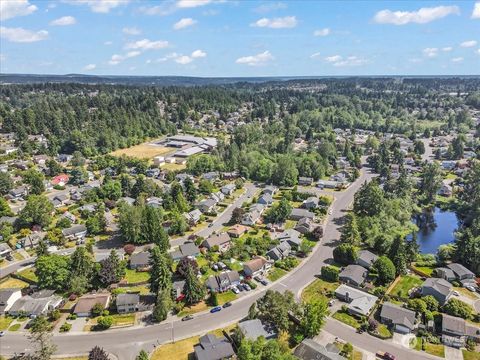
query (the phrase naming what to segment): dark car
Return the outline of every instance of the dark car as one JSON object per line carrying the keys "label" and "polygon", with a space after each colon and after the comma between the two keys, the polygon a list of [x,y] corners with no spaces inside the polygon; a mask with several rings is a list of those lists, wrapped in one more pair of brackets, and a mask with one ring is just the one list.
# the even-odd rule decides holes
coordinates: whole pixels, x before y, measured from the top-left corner
{"label": "dark car", "polygon": [[192,315],[188,315],[186,316],[185,316],[180,320],[185,321],[192,320],[194,317]]}
{"label": "dark car", "polygon": [[213,308],[210,310],[210,313],[214,313],[218,312],[222,310],[222,307],[218,306]]}
{"label": "dark car", "polygon": [[225,302],[227,303],[223,304],[223,308],[226,308],[232,306],[232,303],[230,302]]}

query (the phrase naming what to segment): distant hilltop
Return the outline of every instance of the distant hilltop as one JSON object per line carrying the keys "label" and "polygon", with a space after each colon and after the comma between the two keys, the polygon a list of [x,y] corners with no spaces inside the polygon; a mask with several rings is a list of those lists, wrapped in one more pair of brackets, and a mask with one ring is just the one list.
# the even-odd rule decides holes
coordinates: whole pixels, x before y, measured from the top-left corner
{"label": "distant hilltop", "polygon": [[296,80],[302,80],[352,78],[395,78],[399,79],[404,78],[478,78],[478,75],[466,76],[410,76],[406,75],[386,76],[296,76],[262,77],[200,77],[178,76],[137,76],[115,75],[96,75],[74,74],[57,75],[41,74],[0,74],[0,84],[54,83],[69,83],[126,85],[161,86],[190,86],[213,85],[224,85],[238,83],[254,83],[277,82]]}

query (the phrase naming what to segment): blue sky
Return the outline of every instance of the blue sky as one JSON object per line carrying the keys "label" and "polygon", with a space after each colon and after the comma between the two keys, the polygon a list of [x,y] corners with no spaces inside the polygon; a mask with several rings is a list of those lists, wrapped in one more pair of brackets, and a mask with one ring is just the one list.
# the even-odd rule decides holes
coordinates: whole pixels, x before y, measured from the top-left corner
{"label": "blue sky", "polygon": [[61,74],[74,73],[120,75],[246,76],[392,75],[396,74],[419,75],[455,74],[462,75],[480,74],[480,1],[273,1],[172,0],[160,1],[120,0],[63,0],[59,1],[1,0],[0,5],[0,69],[2,73],[36,73]]}

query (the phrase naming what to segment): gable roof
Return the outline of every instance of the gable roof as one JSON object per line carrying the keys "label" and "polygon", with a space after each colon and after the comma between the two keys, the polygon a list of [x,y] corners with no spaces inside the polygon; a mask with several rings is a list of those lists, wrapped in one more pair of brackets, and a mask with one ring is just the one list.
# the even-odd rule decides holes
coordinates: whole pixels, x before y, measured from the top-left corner
{"label": "gable roof", "polygon": [[452,286],[452,284],[445,280],[440,278],[427,278],[422,285],[422,287],[428,287],[433,289],[445,296],[446,296],[450,293]]}
{"label": "gable roof", "polygon": [[368,270],[363,267],[355,264],[351,264],[346,267],[340,272],[339,277],[342,277],[347,278],[356,282],[357,283],[362,283],[365,279],[365,275],[367,271]]}
{"label": "gable roof", "polygon": [[138,304],[140,301],[140,295],[135,293],[126,293],[124,294],[118,294],[116,300],[116,305],[119,306],[127,305],[132,304]]}
{"label": "gable roof", "polygon": [[461,277],[466,275],[469,276],[474,276],[474,273],[468,269],[464,266],[458,263],[452,263],[446,266],[453,271],[458,277]]}
{"label": "gable roof", "polygon": [[194,350],[195,354],[197,360],[219,360],[232,357],[235,353],[234,352],[231,344],[227,341],[225,337],[217,337],[212,334],[208,334],[203,336],[199,338],[199,344],[194,346]]}
{"label": "gable roof", "polygon": [[360,260],[361,260],[371,265],[378,259],[378,256],[368,250],[362,250],[358,252],[358,257],[357,261]]}
{"label": "gable roof", "polygon": [[248,320],[238,323],[239,328],[244,337],[251,340],[255,340],[262,335],[266,340],[276,335],[276,331],[274,327],[264,324],[258,319],[251,319],[253,320]]}
{"label": "gable roof", "polygon": [[385,302],[382,306],[380,316],[389,320],[393,322],[391,323],[402,325],[412,330],[414,327],[416,316],[415,312],[405,308],[399,306],[390,302]]}
{"label": "gable roof", "polygon": [[219,246],[223,244],[227,243],[231,241],[230,237],[228,233],[223,233],[219,234],[214,234],[212,235],[204,241],[202,245],[206,246],[210,248],[214,246]]}
{"label": "gable roof", "polygon": [[133,265],[147,265],[149,264],[150,254],[148,251],[145,251],[141,252],[135,253],[130,256],[130,264]]}
{"label": "gable roof", "polygon": [[332,352],[333,348],[327,344],[327,346],[322,345],[316,342],[312,339],[304,339],[299,346],[295,349],[294,354],[297,357],[303,360],[344,360],[346,359],[337,352],[333,351]]}

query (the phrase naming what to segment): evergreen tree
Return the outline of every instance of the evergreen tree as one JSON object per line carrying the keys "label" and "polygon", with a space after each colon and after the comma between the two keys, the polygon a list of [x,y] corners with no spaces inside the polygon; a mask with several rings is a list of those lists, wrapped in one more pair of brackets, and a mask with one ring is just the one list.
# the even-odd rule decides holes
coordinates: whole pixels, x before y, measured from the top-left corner
{"label": "evergreen tree", "polygon": [[164,321],[167,317],[172,307],[172,301],[169,289],[165,289],[158,292],[156,304],[152,313],[152,315],[155,321],[158,322]]}
{"label": "evergreen tree", "polygon": [[357,246],[361,243],[361,238],[357,223],[356,216],[354,213],[348,213],[346,216],[346,220],[344,225],[341,230],[341,241],[355,246]]}
{"label": "evergreen tree", "polygon": [[389,257],[393,263],[396,269],[396,274],[398,275],[406,273],[407,267],[407,251],[405,241],[402,236],[396,236],[393,241],[390,251]]}
{"label": "evergreen tree", "polygon": [[166,253],[162,251],[158,245],[155,245],[150,252],[150,263],[151,267],[150,274],[150,292],[155,293],[171,288],[171,282],[172,272],[170,266],[170,257]]}
{"label": "evergreen tree", "polygon": [[192,266],[188,266],[186,273],[185,284],[183,289],[183,293],[185,296],[185,302],[190,305],[196,304],[205,298],[206,292],[204,285],[200,281],[197,277],[193,270]]}

